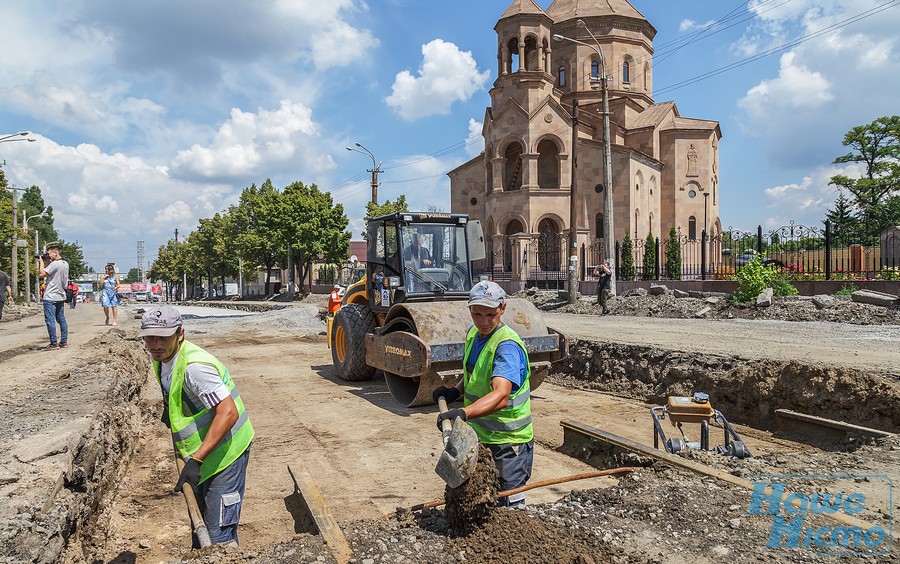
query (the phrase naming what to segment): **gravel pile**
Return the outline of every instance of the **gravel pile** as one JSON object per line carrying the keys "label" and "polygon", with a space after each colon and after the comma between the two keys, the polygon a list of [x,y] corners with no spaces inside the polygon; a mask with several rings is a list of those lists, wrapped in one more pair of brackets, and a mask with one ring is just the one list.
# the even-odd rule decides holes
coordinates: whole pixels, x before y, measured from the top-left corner
{"label": "gravel pile", "polygon": [[[780,321],[818,321],[844,323],[860,325],[900,325],[900,307],[889,308],[852,301],[849,296],[834,296],[827,307],[819,309],[810,296],[775,297],[771,307],[758,307],[754,304],[732,304],[727,294],[711,293],[701,293],[699,297],[676,297],[671,291],[660,295],[652,295],[643,290],[633,291],[609,299],[610,314],[633,317],[729,319],[771,320]],[[576,303],[570,304],[555,291],[538,291],[530,289],[516,294],[517,298],[529,299],[541,310],[561,313],[601,315],[601,309],[593,296],[581,296]]]}

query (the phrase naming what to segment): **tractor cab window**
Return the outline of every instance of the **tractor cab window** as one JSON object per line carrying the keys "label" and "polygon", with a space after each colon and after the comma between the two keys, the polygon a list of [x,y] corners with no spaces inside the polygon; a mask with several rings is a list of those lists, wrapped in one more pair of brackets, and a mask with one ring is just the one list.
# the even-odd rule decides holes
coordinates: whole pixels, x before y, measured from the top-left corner
{"label": "tractor cab window", "polygon": [[465,241],[465,225],[425,224],[411,224],[402,228],[400,240],[403,259],[405,290],[410,295],[419,293],[440,294],[469,291],[469,278]]}

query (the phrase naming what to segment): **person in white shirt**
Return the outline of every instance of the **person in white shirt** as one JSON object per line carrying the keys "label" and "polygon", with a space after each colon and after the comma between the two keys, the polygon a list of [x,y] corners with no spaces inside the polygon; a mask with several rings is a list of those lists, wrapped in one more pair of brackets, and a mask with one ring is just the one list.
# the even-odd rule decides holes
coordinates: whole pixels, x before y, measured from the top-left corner
{"label": "person in white shirt", "polygon": [[[69,263],[61,258],[60,247],[57,243],[52,243],[47,246],[45,254],[37,258],[39,276],[46,279],[43,300],[44,317],[49,337],[49,344],[43,350],[53,350],[68,347],[68,327],[65,312],[66,295],[65,290],[69,277]],[[59,341],[57,341],[56,325],[58,322],[60,330]]]}

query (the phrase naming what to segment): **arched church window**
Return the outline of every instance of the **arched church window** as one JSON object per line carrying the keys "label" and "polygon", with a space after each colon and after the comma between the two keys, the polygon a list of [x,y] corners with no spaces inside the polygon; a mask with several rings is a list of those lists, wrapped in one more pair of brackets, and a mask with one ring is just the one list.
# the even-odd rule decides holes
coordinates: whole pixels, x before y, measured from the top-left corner
{"label": "arched church window", "polygon": [[599,62],[597,61],[592,61],[591,64],[591,78],[598,79],[599,77]]}
{"label": "arched church window", "polygon": [[560,66],[558,69],[558,86],[563,88],[566,84],[566,70],[565,66]]}
{"label": "arched church window", "polygon": [[695,216],[690,216],[688,220],[688,236],[690,240],[697,240],[697,222]]}
{"label": "arched church window", "polygon": [[623,83],[630,83],[630,65],[628,61],[623,62],[622,77]]}

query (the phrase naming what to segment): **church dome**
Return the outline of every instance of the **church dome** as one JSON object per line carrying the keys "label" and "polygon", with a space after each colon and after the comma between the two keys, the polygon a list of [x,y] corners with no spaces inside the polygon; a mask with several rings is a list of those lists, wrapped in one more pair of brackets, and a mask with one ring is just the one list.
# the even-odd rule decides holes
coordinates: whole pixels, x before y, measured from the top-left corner
{"label": "church dome", "polygon": [[576,18],[600,17],[605,16],[618,16],[646,20],[646,18],[626,0],[556,0],[545,10],[548,16],[557,23]]}

